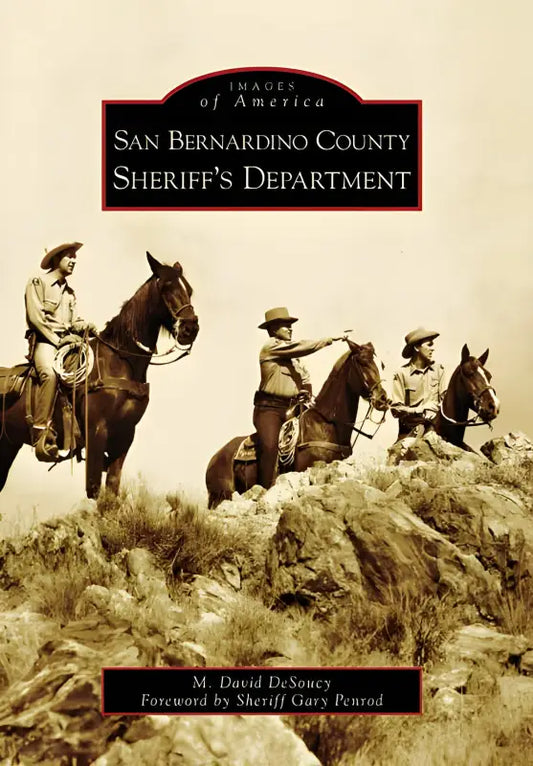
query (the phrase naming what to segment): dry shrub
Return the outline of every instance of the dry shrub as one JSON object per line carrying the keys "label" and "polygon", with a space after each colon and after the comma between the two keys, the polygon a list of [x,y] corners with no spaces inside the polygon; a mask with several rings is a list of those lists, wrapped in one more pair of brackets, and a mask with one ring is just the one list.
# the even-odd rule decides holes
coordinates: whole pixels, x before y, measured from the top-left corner
{"label": "dry shrub", "polygon": [[374,718],[369,716],[348,716],[342,715],[334,716],[325,715],[321,716],[297,716],[285,717],[285,721],[305,743],[309,750],[314,753],[323,766],[336,766],[344,756],[353,757],[373,734],[376,722]]}
{"label": "dry shrub", "polygon": [[123,492],[118,499],[104,494],[97,503],[101,515],[100,530],[103,545],[110,554],[137,547],[144,547],[153,553],[159,565],[172,576],[179,577],[184,573],[208,575],[223,560],[234,561],[236,557],[247,554],[248,540],[234,528],[231,532],[218,520],[211,518],[208,512],[197,503],[191,502],[178,495],[167,495],[166,499],[151,493],[142,484],[133,491]]}
{"label": "dry shrub", "polygon": [[351,665],[358,662],[361,657],[373,652],[384,652],[399,661],[416,666],[427,666],[439,659],[442,645],[458,624],[459,618],[453,605],[445,598],[440,599],[435,595],[430,596],[414,594],[409,591],[396,590],[388,595],[386,603],[380,604],[371,601],[365,602],[355,597],[330,620],[321,627],[323,643],[321,661],[328,665]]}
{"label": "dry shrub", "polygon": [[109,567],[104,563],[95,561],[81,565],[73,556],[67,553],[64,558],[53,571],[48,571],[42,568],[24,585],[32,607],[42,614],[64,625],[74,619],[79,619],[87,616],[77,611],[77,605],[85,589],[90,585],[100,585],[108,588],[112,583],[112,576]]}
{"label": "dry shrub", "polygon": [[286,614],[273,612],[260,602],[243,594],[236,597],[235,602],[227,605],[223,622],[205,628],[199,635],[199,640],[206,648],[210,664],[226,666],[261,666],[274,657],[282,657],[290,645],[292,630],[291,618]]}

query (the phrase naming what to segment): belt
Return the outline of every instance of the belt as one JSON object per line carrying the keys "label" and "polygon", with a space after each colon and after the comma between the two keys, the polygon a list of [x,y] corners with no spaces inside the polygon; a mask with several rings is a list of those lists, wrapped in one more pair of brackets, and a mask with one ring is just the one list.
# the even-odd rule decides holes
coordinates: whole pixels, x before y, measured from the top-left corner
{"label": "belt", "polygon": [[256,391],[254,398],[254,405],[279,409],[286,409],[296,402],[297,397],[289,397],[279,396],[262,391]]}

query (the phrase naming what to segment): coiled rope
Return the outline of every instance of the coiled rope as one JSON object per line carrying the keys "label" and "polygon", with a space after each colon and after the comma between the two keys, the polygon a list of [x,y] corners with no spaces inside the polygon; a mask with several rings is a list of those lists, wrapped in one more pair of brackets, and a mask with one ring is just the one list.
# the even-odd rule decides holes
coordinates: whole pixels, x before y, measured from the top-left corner
{"label": "coiled rope", "polygon": [[279,461],[284,467],[293,463],[299,434],[299,417],[294,417],[283,423],[279,436],[278,445],[278,451]]}
{"label": "coiled rope", "polygon": [[63,345],[57,350],[53,364],[53,368],[56,373],[62,382],[70,388],[74,388],[85,381],[93,369],[94,363],[94,354],[91,346],[80,337],[80,341],[73,342]]}

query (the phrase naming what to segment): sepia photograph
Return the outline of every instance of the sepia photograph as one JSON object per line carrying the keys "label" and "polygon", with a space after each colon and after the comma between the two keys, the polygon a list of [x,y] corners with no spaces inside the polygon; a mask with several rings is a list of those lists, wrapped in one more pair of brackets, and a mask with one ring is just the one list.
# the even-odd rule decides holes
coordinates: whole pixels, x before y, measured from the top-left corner
{"label": "sepia photograph", "polygon": [[[3,100],[2,255],[0,346],[0,759],[7,764],[182,764],[351,766],[533,763],[530,726],[533,714],[533,411],[530,405],[533,177],[528,33],[533,13],[527,5],[361,2],[269,4],[121,0],[83,4],[26,0],[5,8],[0,73]],[[403,123],[363,117],[363,106],[412,105]],[[151,669],[150,679],[132,672],[122,690],[119,669]]]}

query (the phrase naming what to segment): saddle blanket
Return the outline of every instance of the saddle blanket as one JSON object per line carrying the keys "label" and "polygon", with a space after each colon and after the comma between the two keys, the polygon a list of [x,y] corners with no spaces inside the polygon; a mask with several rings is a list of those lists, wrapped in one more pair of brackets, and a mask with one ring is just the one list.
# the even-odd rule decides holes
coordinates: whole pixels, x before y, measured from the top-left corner
{"label": "saddle blanket", "polygon": [[[294,457],[294,452],[298,438],[299,432],[299,423],[298,418],[291,418],[283,423],[280,432],[278,446],[278,457],[283,464],[290,464]],[[244,438],[237,450],[234,457],[234,461],[245,462],[254,462],[257,458],[256,446],[257,442],[257,432]]]}
{"label": "saddle blanket", "polygon": [[253,434],[248,436],[242,441],[237,450],[234,457],[234,461],[245,462],[255,462],[257,458],[256,449],[256,444],[257,434]]}

